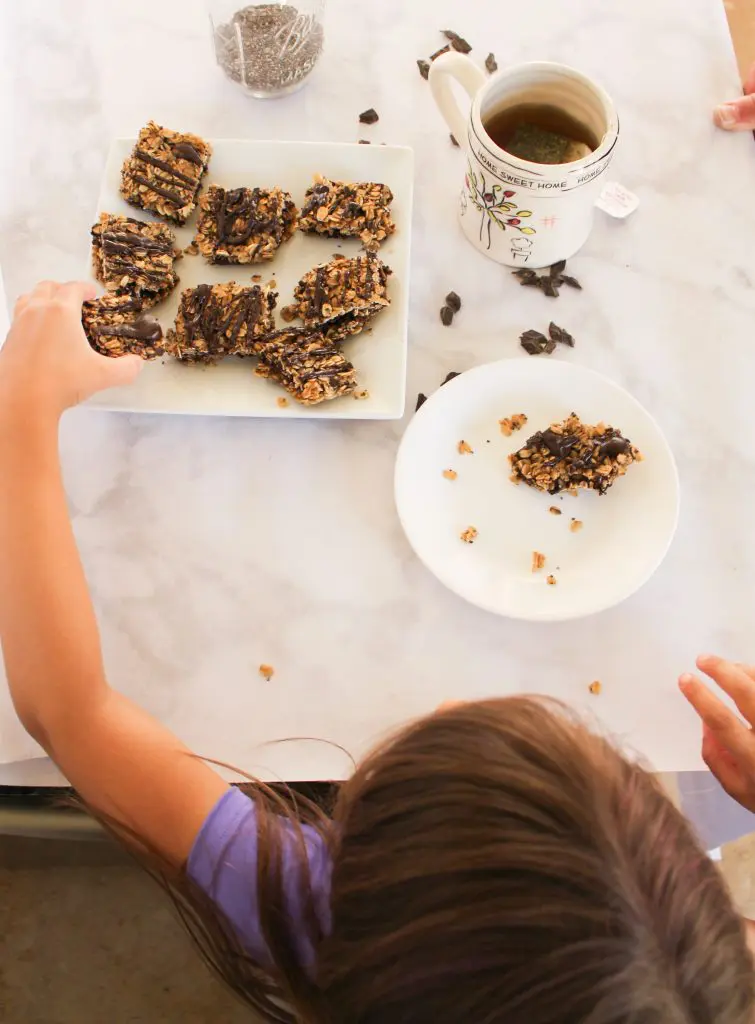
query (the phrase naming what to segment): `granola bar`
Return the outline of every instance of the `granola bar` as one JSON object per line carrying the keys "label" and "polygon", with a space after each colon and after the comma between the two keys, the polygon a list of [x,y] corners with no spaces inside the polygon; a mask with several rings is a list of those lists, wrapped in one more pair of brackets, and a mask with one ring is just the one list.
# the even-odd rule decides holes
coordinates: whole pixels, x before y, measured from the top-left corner
{"label": "granola bar", "polygon": [[335,237],[359,237],[367,249],[377,248],[381,242],[396,230],[389,208],[394,196],[389,187],[383,184],[370,182],[354,183],[336,181],[317,175],[314,184],[307,190],[299,225],[301,231]]}
{"label": "granola bar", "polygon": [[354,367],[345,357],[337,345],[325,338],[321,329],[286,328],[275,332],[258,341],[254,347],[260,358],[256,371],[257,375],[271,379],[282,386],[300,403],[310,405],[337,398],[355,391],[357,383]]}
{"label": "granola bar", "polygon": [[267,190],[242,188],[228,190],[213,184],[199,200],[200,214],[196,241],[200,250],[211,264],[247,264],[268,261],[274,257],[280,245],[295,233],[297,221],[297,209],[290,194],[277,187]]}
{"label": "granola bar", "polygon": [[228,355],[249,355],[253,353],[255,340],[273,331],[273,313],[278,293],[259,285],[245,286],[230,282],[225,284],[210,285],[206,284],[182,292],[175,326],[167,334],[166,351],[185,362],[214,363]]}
{"label": "granola bar", "polygon": [[130,296],[107,295],[84,303],[82,309],[82,324],[88,340],[93,349],[102,355],[119,356],[129,353],[136,354],[145,359],[152,359],[162,355],[164,350],[162,328],[156,320],[144,316],[140,302]]}
{"label": "granola bar", "polygon": [[95,276],[109,291],[119,295],[129,295],[140,301],[142,308],[154,305],[167,296],[178,283],[178,278],[174,270],[174,261],[179,255],[175,248],[175,235],[167,225],[146,222],[102,212],[98,222],[92,228],[92,257]]}
{"label": "granola bar", "polygon": [[176,132],[162,127],[151,121],[140,132],[134,149],[123,165],[122,172],[121,193],[127,202],[141,209],[153,212],[179,225],[183,225],[194,210],[202,178],[207,169],[212,150],[210,144],[193,134]]}
{"label": "granola bar", "polygon": [[326,324],[330,340],[340,340],[349,335],[359,333],[374,316],[390,303],[386,286],[390,269],[373,254],[369,253],[349,259],[340,255],[306,273],[296,287],[294,293],[295,302],[281,311],[285,320],[302,319],[307,327]]}
{"label": "granola bar", "polygon": [[615,481],[626,473],[630,465],[643,457],[638,449],[617,430],[602,423],[591,425],[584,423],[573,413],[561,423],[556,423],[530,437],[523,448],[508,457],[513,471],[512,480],[517,483],[522,482],[553,495],[564,490],[575,494],[578,488],[592,489],[604,495]]}

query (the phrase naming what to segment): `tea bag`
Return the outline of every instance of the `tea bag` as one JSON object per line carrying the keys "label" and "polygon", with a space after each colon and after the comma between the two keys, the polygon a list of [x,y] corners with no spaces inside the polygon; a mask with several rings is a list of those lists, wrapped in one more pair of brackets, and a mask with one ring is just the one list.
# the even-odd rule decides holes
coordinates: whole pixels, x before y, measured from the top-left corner
{"label": "tea bag", "polygon": [[523,123],[517,127],[505,149],[513,155],[532,162],[546,164],[558,164],[572,162],[590,154],[593,150],[587,144],[530,123]]}

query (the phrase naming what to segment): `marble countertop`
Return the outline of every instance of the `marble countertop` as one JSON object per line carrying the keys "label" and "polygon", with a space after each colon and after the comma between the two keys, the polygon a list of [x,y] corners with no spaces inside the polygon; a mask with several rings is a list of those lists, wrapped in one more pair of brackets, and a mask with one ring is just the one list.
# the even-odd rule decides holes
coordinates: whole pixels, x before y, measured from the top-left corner
{"label": "marble countertop", "polygon": [[[491,48],[500,62],[559,59],[597,77],[613,96],[622,120],[622,144],[611,174],[640,195],[641,209],[625,223],[600,217],[585,249],[569,264],[586,288],[560,297],[558,314],[578,338],[578,348],[563,356],[605,373],[625,386],[657,416],[678,458],[683,491],[681,526],[669,556],[652,581],[621,607],[584,621],[552,625],[520,624],[482,613],[449,593],[413,558],[393,509],[392,470],[404,424],[162,418],[75,411],[63,423],[62,452],[73,520],[96,602],[110,679],[173,728],[199,752],[272,778],[324,778],[347,774],[350,762],[335,743],[357,757],[389,728],[448,699],[527,691],[553,692],[585,710],[660,770],[698,768],[698,725],[675,691],[676,676],[705,648],[752,661],[755,558],[752,392],[755,375],[755,148],[749,135],[727,136],[711,128],[710,108],[740,89],[724,13],[718,0],[639,0],[632,4],[546,0],[512,9],[492,0],[406,4],[398,0],[329,0],[326,55],[306,89],[284,100],[260,104],[239,93],[214,67],[203,5],[195,0],[27,0],[0,8],[0,98],[4,143],[0,150],[0,260],[10,301],[41,277],[80,277],[88,257],[88,233],[109,140],[134,133],[148,118],[210,136],[355,141],[366,134],[356,115],[373,105],[381,116],[368,137],[415,148],[416,182],[413,234],[408,407],[417,391],[431,391],[449,371],[516,354],[518,334],[551,313],[543,296],[519,288],[503,268],[481,258],[464,242],[454,218],[462,165],[414,63],[440,45],[437,29],[447,24],[469,38],[480,61]],[[0,762],[38,756],[0,694]],[[58,778],[40,761],[7,768],[0,781],[33,782]],[[449,330],[438,323],[439,301],[451,287],[462,295],[465,307]],[[276,666],[269,684],[257,674],[262,662]],[[586,690],[593,678],[604,682],[599,699]]]}

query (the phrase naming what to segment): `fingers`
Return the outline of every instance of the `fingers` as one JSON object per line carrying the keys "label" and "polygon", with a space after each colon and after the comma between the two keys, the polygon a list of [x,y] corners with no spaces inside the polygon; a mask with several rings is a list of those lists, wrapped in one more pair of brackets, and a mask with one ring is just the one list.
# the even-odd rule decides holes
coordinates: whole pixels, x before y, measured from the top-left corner
{"label": "fingers", "polygon": [[720,128],[731,131],[750,130],[755,130],[755,95],[751,94],[719,106],[714,110],[714,122]]}
{"label": "fingers", "polygon": [[103,386],[108,387],[126,386],[133,383],[143,368],[144,362],[138,355],[129,354],[114,358],[105,356],[100,357],[104,362],[103,369],[107,371],[107,376]]}
{"label": "fingers", "polygon": [[755,682],[743,666],[712,655],[702,655],[697,660],[697,667],[711,678],[733,699],[738,709],[751,725],[755,724]]}
{"label": "fingers", "polygon": [[735,760],[727,749],[721,745],[714,732],[703,723],[703,734],[701,754],[705,763],[721,784],[727,793],[736,799],[741,799],[745,788],[742,775]]}
{"label": "fingers", "polygon": [[75,281],[59,285],[57,297],[66,303],[79,310],[83,302],[93,299],[96,295],[98,290],[96,285],[91,282],[79,281]]}
{"label": "fingers", "polygon": [[697,678],[691,675],[683,675],[679,681],[679,687],[684,696],[694,708],[704,723],[715,736],[720,745],[730,752],[735,759],[744,761],[753,756],[753,737],[750,729],[742,723],[736,715]]}

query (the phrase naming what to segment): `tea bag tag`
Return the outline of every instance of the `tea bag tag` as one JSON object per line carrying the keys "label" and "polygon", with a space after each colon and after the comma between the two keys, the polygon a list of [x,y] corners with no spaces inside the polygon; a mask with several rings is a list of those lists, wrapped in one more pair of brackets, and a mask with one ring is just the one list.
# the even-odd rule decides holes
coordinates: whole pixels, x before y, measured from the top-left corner
{"label": "tea bag tag", "polygon": [[609,182],[603,188],[595,204],[600,209],[610,216],[619,219],[624,219],[636,210],[639,204],[639,198],[633,193],[617,182]]}

